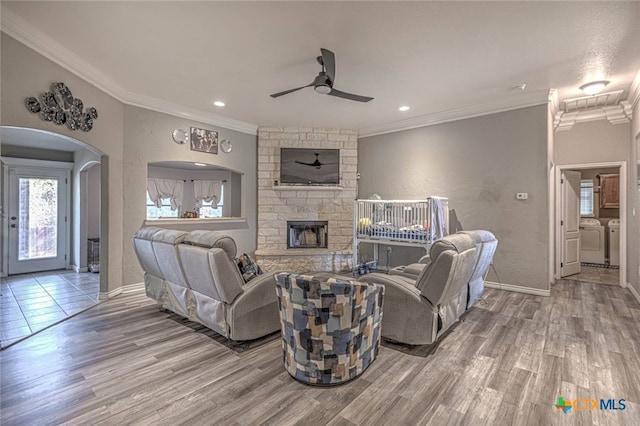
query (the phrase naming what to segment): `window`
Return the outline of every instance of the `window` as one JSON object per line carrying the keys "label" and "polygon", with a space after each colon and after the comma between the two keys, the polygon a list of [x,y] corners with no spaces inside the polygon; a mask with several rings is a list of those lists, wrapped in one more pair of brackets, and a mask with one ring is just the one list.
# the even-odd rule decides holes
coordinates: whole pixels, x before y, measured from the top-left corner
{"label": "window", "polygon": [[147,219],[153,219],[167,217],[178,217],[179,213],[178,209],[175,210],[171,210],[171,204],[169,198],[161,198],[161,208],[156,207],[156,206],[150,198],[148,192],[146,194]]}
{"label": "window", "polygon": [[200,218],[215,218],[223,216],[223,211],[224,189],[224,185],[222,185],[220,195],[221,201],[217,204],[217,208],[212,208],[212,202],[207,202],[203,200],[202,205],[198,210],[198,214]]}
{"label": "window", "polygon": [[594,191],[593,180],[589,179],[581,180],[580,193],[580,216],[594,216]]}

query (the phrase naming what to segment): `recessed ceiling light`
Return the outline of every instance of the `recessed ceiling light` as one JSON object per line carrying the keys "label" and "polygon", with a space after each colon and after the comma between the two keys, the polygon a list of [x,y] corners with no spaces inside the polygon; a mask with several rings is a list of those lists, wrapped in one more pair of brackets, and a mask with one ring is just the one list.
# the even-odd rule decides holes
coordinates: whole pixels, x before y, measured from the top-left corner
{"label": "recessed ceiling light", "polygon": [[400,108],[399,106],[399,111],[407,111],[411,108],[408,106],[401,106]]}
{"label": "recessed ceiling light", "polygon": [[582,90],[584,94],[590,95],[594,95],[602,91],[609,83],[609,81],[605,80],[600,80],[602,81],[597,81],[588,83],[581,86],[580,85],[580,90]]}
{"label": "recessed ceiling light", "polygon": [[196,163],[198,162],[194,163],[195,166],[204,167],[207,165],[203,163]]}
{"label": "recessed ceiling light", "polygon": [[224,107],[225,105],[225,103],[221,101],[215,101],[214,104],[215,106],[220,107]]}

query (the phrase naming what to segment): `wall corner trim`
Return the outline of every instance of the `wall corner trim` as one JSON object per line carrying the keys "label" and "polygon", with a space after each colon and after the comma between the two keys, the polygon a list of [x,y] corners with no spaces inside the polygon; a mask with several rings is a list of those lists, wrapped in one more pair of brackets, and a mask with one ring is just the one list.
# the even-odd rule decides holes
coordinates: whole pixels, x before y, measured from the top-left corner
{"label": "wall corner trim", "polygon": [[139,283],[136,283],[123,286],[122,289],[122,293],[127,293],[139,291],[144,291],[145,287],[144,281]]}
{"label": "wall corner trim", "polygon": [[638,302],[639,304],[640,302],[640,294],[630,283],[626,283],[626,286],[630,291]]}
{"label": "wall corner trim", "polygon": [[550,289],[537,289],[510,284],[493,282],[489,281],[485,281],[485,286],[488,288],[503,290],[522,293],[534,295],[539,296],[543,296],[550,297]]}
{"label": "wall corner trim", "polygon": [[98,300],[101,301],[107,300],[116,296],[122,293],[123,293],[123,289],[124,288],[120,287],[115,289],[108,292],[100,292],[98,296]]}

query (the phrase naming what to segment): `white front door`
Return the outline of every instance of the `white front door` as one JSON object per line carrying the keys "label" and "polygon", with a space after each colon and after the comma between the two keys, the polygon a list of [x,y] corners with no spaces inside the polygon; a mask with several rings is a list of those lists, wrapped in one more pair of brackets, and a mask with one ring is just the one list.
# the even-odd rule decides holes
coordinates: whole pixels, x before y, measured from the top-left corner
{"label": "white front door", "polygon": [[574,171],[563,171],[561,178],[561,191],[562,203],[561,226],[562,246],[561,277],[580,273],[581,268],[580,259],[580,231],[579,227],[580,221],[580,187],[581,173]]}
{"label": "white front door", "polygon": [[8,212],[9,250],[8,274],[17,274],[65,268],[67,263],[67,204],[69,172],[65,170],[28,167],[9,167],[9,201]]}

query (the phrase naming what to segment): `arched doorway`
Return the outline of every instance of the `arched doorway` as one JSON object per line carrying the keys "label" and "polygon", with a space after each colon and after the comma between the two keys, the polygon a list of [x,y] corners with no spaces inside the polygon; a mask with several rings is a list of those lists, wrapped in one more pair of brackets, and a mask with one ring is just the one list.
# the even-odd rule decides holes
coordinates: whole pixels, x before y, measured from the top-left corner
{"label": "arched doorway", "polygon": [[[98,302],[100,290],[107,287],[105,274],[89,276],[81,273],[87,271],[87,238],[100,238],[100,224],[103,207],[100,202],[101,163],[105,157],[103,153],[76,139],[44,130],[7,126],[0,126],[2,165],[2,181],[0,185],[0,198],[2,205],[2,240],[0,244],[1,273],[3,289],[13,294],[18,309],[23,315],[23,321],[14,317],[7,322],[21,324],[22,338],[58,322],[92,305]],[[13,268],[12,259],[19,258],[11,241],[21,239],[13,235],[18,228],[24,228],[31,233],[31,240],[38,245],[43,245],[41,220],[36,220],[36,216],[48,216],[23,207],[32,199],[36,202],[55,193],[56,209],[60,208],[60,219],[55,223],[62,226],[56,228],[56,255],[62,255],[63,263],[50,266],[46,263],[29,269]],[[29,192],[29,176],[34,175],[31,170],[40,170],[40,177],[52,171],[64,170],[64,174],[55,184],[39,177],[35,179],[34,191]],[[19,179],[10,179],[17,169],[28,170],[21,182],[26,191],[15,198],[11,189]],[[3,346],[21,339],[17,329],[5,330],[7,323],[2,322]],[[46,259],[48,254],[45,249],[44,253],[36,252],[33,257]],[[37,191],[38,185],[43,183],[49,192]],[[17,211],[17,205],[23,206],[21,215],[8,213]],[[37,300],[25,307],[32,293]],[[106,269],[106,258],[102,255],[103,261]]]}

